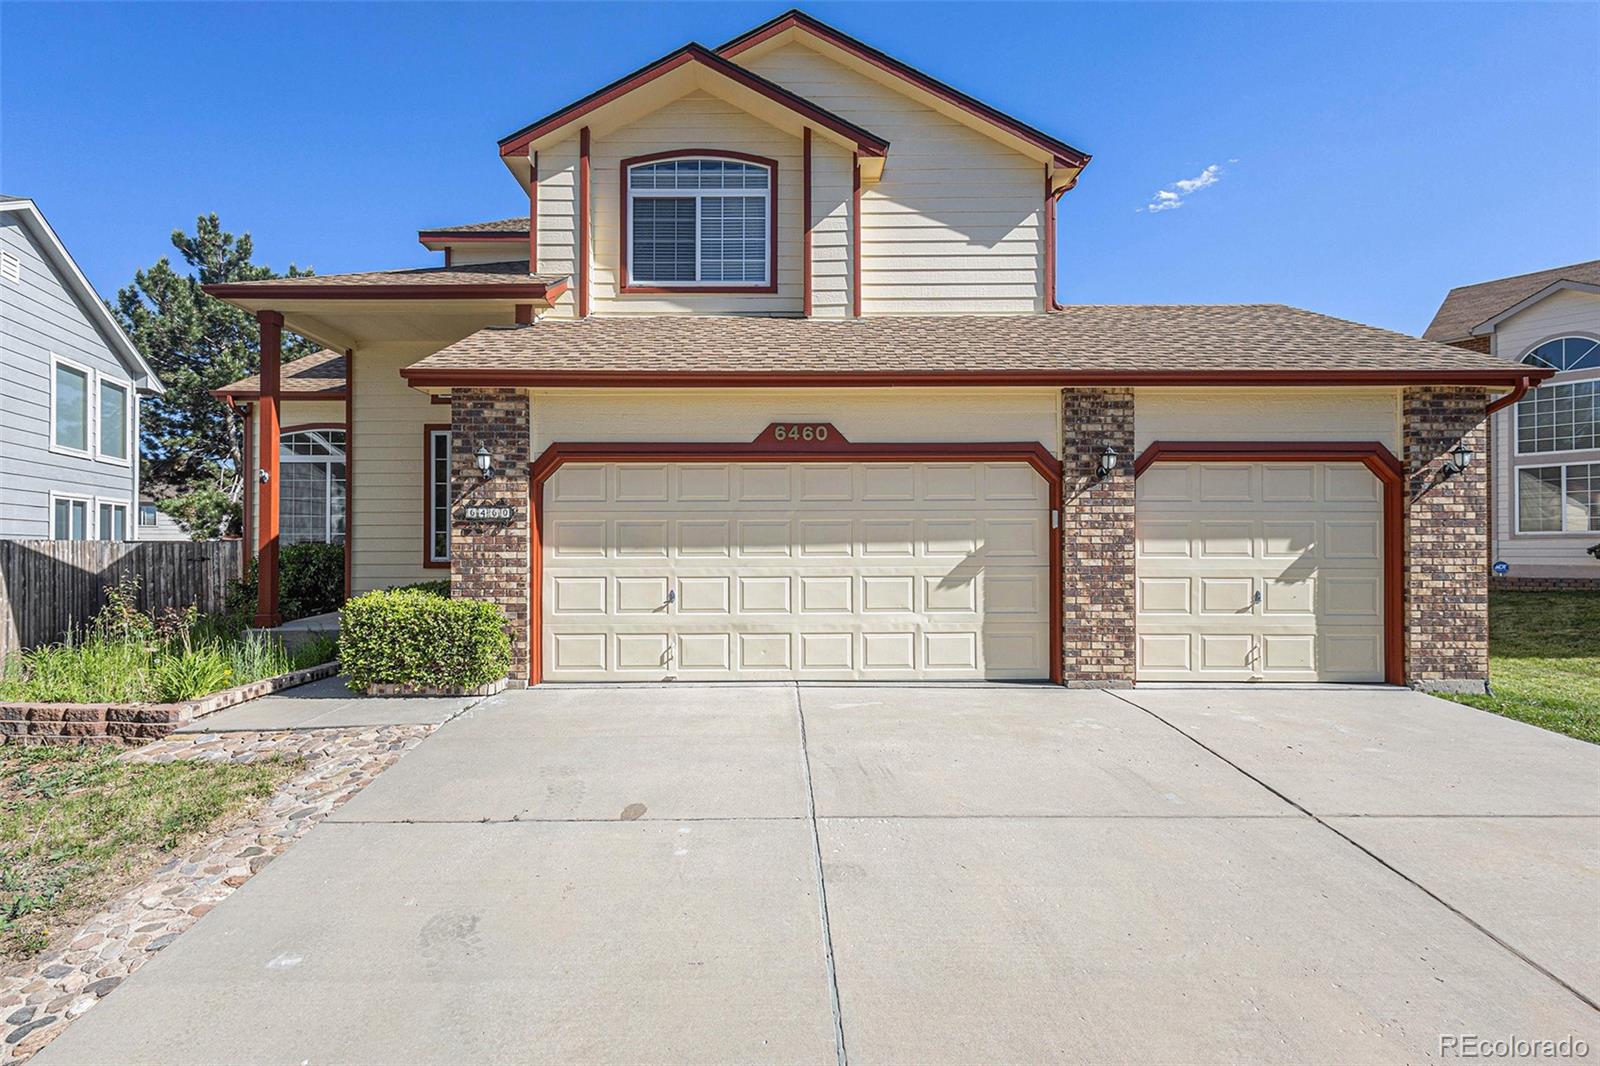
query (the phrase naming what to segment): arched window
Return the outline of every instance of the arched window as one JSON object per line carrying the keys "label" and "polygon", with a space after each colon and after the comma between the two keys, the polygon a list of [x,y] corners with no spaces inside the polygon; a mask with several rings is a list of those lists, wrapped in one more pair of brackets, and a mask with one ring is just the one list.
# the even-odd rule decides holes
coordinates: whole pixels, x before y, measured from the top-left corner
{"label": "arched window", "polygon": [[776,163],[768,160],[687,153],[682,156],[623,162],[626,177],[624,290],[773,290],[774,270]]}
{"label": "arched window", "polygon": [[1522,363],[1564,371],[1588,369],[1600,369],[1600,340],[1574,336],[1554,339],[1540,344],[1523,358]]}
{"label": "arched window", "polygon": [[342,544],[345,538],[346,434],[344,429],[318,428],[284,433],[280,438],[279,472],[280,514],[280,543],[285,546],[299,543],[316,542]]}

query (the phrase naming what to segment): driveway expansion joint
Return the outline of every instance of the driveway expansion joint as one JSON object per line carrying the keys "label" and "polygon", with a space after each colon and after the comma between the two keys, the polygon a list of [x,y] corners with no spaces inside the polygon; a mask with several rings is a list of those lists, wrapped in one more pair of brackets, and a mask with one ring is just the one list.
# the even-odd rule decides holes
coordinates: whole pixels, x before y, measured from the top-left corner
{"label": "driveway expansion joint", "polygon": [[1255,775],[1173,722],[1118,691],[1107,689],[1108,694],[1162,723],[1284,802],[1290,805],[1431,899],[1487,938],[1584,1004],[1593,1011],[1600,1014],[1600,1004],[1565,980],[1425,885],[1332,824],[1326,819],[1343,816],[1317,814]]}
{"label": "driveway expansion joint", "polygon": [[796,683],[794,687],[794,702],[799,734],[801,762],[806,795],[809,829],[814,869],[818,890],[819,914],[823,939],[824,957],[834,1029],[837,1066],[848,1066],[848,1055],[845,1039],[828,907],[824,866],[821,853],[813,782],[800,685]]}

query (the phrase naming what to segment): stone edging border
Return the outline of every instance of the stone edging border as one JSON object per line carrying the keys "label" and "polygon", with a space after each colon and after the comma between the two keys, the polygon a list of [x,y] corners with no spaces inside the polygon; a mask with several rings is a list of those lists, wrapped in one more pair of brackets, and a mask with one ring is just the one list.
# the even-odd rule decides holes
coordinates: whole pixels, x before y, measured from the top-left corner
{"label": "stone edging border", "polygon": [[166,863],[144,882],[115,898],[71,936],[24,971],[0,979],[0,1066],[14,1066],[32,1055],[297,840],[438,728],[436,724],[341,729],[181,734],[118,756],[133,763],[158,763],[184,759],[243,762],[276,755],[307,760],[304,772],[284,784],[255,816]]}
{"label": "stone edging border", "polygon": [[508,684],[507,679],[503,678],[496,681],[474,687],[445,687],[421,685],[410,683],[373,683],[367,687],[366,696],[425,696],[448,697],[483,697],[495,695],[505,690]]}
{"label": "stone edging border", "polygon": [[338,660],[233,687],[194,700],[162,704],[0,703],[0,742],[30,744],[84,744],[107,743],[136,744],[166,737],[178,726],[250,700],[338,674]]}

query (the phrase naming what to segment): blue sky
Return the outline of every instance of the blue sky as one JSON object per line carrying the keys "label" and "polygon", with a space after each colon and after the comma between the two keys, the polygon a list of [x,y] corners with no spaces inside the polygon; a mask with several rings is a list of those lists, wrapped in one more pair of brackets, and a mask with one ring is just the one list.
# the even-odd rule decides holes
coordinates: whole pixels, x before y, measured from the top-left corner
{"label": "blue sky", "polygon": [[[1420,332],[1449,286],[1600,256],[1600,4],[850,4],[808,4],[807,11],[1095,155],[1061,210],[1061,289],[1066,302],[1286,302],[1401,330]],[[168,234],[208,210],[255,237],[259,261],[331,272],[437,262],[414,240],[417,228],[517,214],[526,204],[496,155],[496,138],[693,38],[711,47],[784,10],[786,4],[29,4],[0,2],[0,189],[37,199],[96,286],[108,294],[170,249]],[[1146,209],[1165,188],[1182,206],[1154,212]]]}

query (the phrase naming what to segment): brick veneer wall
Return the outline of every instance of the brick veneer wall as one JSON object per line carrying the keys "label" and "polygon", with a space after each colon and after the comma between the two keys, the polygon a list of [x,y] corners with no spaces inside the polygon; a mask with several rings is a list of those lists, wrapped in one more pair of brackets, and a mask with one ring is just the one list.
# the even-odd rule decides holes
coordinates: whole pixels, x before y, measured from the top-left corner
{"label": "brick veneer wall", "polygon": [[[1063,546],[1063,682],[1072,687],[1124,687],[1133,684],[1136,658],[1135,481],[1132,468],[1134,443],[1134,394],[1131,388],[1070,388],[1062,390],[1064,445],[1062,536]],[[1101,451],[1110,444],[1120,457],[1117,471],[1103,480],[1096,478]]]}
{"label": "brick veneer wall", "polygon": [[[1488,396],[1482,388],[1430,386],[1403,390],[1404,466],[1407,478],[1407,503],[1404,527],[1406,603],[1405,636],[1408,681],[1414,688],[1481,692],[1488,678],[1488,575],[1484,561],[1488,552],[1489,474],[1485,408]],[[1441,469],[1452,448],[1464,438],[1478,456],[1465,472],[1445,479]]]}
{"label": "brick veneer wall", "polygon": [[[512,646],[511,678],[525,681],[529,675],[530,570],[529,499],[529,474],[531,430],[529,398],[519,390],[502,388],[452,389],[452,476],[453,502],[451,586],[453,596],[493,601],[505,609]],[[463,507],[474,504],[510,504],[514,516],[507,522],[488,523],[463,521]],[[493,477],[484,480],[476,467],[475,453],[480,446],[486,447],[493,459]]]}

